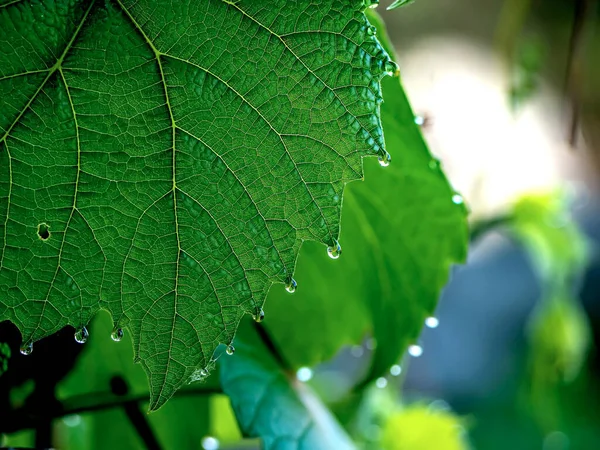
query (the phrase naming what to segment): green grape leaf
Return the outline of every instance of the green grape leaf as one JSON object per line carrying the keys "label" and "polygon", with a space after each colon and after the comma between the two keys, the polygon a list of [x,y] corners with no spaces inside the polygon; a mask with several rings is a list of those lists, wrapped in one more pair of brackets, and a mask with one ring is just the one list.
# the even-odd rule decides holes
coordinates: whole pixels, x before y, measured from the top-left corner
{"label": "green grape leaf", "polygon": [[0,320],[9,319],[22,331],[25,353],[31,343],[69,324],[78,329],[77,340],[86,340],[84,328],[98,309],[109,310],[116,330],[124,327],[133,340],[135,356],[149,376],[152,410],[161,406],[182,385],[206,372],[218,343],[230,344],[243,314],[257,314],[272,283],[290,283],[299,247],[307,239],[331,246],[337,243],[343,185],[363,176],[362,156],[377,155],[386,160],[379,111],[381,78],[396,68],[371,32],[361,0],[289,1],[143,0],[0,0],[0,271]]}
{"label": "green grape leaf", "polygon": [[319,450],[331,449],[348,450],[356,448],[340,425],[309,387],[300,382],[289,373],[285,373],[248,322],[243,322],[235,342],[235,356],[221,358],[219,362],[222,387],[230,399],[241,429],[248,436],[261,438],[264,450],[287,448]]}
{"label": "green grape leaf", "polygon": [[[111,332],[113,324],[107,313],[100,313],[94,317],[89,328],[89,338],[73,369],[58,385],[57,398],[67,407],[76,407],[86,404],[117,402],[118,397],[111,393],[111,379],[116,376],[122,378],[128,388],[127,398],[147,398],[148,386],[144,372],[140,366],[133,363],[133,346],[125,339],[118,343],[106,338]],[[197,448],[202,438],[210,433],[210,423],[215,417],[210,412],[211,392],[218,390],[218,377],[211,377],[204,385],[193,385],[183,389],[157,412],[149,415],[148,420],[158,440],[164,448]],[[116,448],[139,449],[147,448],[126,416],[123,408],[119,406],[96,411],[92,414],[84,414],[74,420],[59,421],[60,449],[97,449]],[[146,401],[139,401],[139,408],[144,407]]]}
{"label": "green grape leaf", "polygon": [[[271,292],[268,299],[269,311],[265,323],[282,352],[294,367],[311,366],[332,357],[343,344],[358,344],[367,332],[375,338],[377,345],[365,383],[386,373],[399,359],[409,344],[417,339],[426,318],[434,313],[441,290],[446,283],[451,265],[464,261],[468,240],[466,209],[461,197],[453,190],[441,169],[440,162],[431,155],[414,120],[414,116],[398,78],[389,77],[382,81],[384,100],[381,110],[386,145],[393,157],[391,164],[382,171],[373,160],[366,162],[366,181],[347,186],[344,198],[345,211],[341,237],[344,247],[344,256],[333,263],[313,245],[304,245],[299,260],[296,276],[298,283],[297,293],[291,298],[280,292]],[[394,53],[385,36],[385,28],[376,15],[369,13],[370,22],[377,25],[379,38],[389,53]],[[306,331],[301,339],[293,339],[297,329],[293,323],[301,323]]]}

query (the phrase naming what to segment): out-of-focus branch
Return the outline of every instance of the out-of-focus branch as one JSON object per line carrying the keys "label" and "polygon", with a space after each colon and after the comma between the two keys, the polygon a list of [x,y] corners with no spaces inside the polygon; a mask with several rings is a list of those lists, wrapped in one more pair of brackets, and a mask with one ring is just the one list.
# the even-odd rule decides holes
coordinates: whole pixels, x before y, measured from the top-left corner
{"label": "out-of-focus branch", "polygon": [[565,95],[571,105],[571,114],[569,126],[569,143],[573,148],[576,144],[577,138],[577,131],[580,119],[583,79],[584,65],[585,44],[587,35],[591,32],[593,22],[592,17],[592,13],[596,8],[596,0],[575,0],[575,8],[567,60],[567,66],[565,78]]}

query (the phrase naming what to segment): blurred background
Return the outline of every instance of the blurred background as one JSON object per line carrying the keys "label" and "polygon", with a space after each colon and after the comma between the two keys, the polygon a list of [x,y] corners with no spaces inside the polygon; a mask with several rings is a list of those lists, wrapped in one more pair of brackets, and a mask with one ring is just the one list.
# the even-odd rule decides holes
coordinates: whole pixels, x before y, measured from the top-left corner
{"label": "blurred background", "polygon": [[[440,301],[433,329],[425,327],[421,338],[422,355],[410,358],[402,390],[404,402],[425,402],[455,411],[468,431],[468,445],[481,449],[592,449],[600,447],[600,362],[597,351],[600,334],[600,269],[597,250],[600,239],[600,211],[598,169],[600,150],[600,35],[594,32],[600,17],[596,0],[419,0],[388,12],[379,7],[398,54],[402,80],[431,152],[440,157],[451,183],[464,195],[471,210],[472,242],[467,265],[457,268]],[[536,215],[535,224],[524,233],[517,215]],[[559,288],[551,279],[566,278]]]}

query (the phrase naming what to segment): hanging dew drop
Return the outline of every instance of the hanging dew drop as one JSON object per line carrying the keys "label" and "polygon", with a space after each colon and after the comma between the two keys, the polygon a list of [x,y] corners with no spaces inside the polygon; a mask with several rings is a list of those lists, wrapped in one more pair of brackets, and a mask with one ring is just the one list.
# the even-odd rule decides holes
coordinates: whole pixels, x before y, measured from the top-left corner
{"label": "hanging dew drop", "polygon": [[391,160],[391,156],[386,150],[385,153],[378,155],[378,159],[380,166],[384,167],[388,167],[390,164]]}
{"label": "hanging dew drop", "polygon": [[20,353],[23,355],[27,356],[31,354],[33,350],[33,342],[28,342],[20,347]]}
{"label": "hanging dew drop", "polygon": [[342,253],[342,249],[338,241],[336,239],[333,246],[328,246],[327,248],[327,252],[328,256],[332,259],[338,259]]}
{"label": "hanging dew drop", "polygon": [[457,205],[460,205],[464,203],[464,201],[463,197],[459,194],[454,194],[452,197],[452,202]]}
{"label": "hanging dew drop", "polygon": [[376,386],[377,388],[382,389],[386,387],[388,383],[388,381],[387,379],[383,377],[379,377],[376,381]]}
{"label": "hanging dew drop", "polygon": [[390,76],[394,76],[398,71],[399,73],[399,68],[398,64],[390,60],[386,60],[384,67],[384,71],[386,75]]}
{"label": "hanging dew drop", "polygon": [[293,294],[296,290],[297,285],[296,281],[292,278],[285,286],[286,291],[291,294]]}
{"label": "hanging dew drop", "polygon": [[124,332],[122,328],[118,328],[117,326],[111,333],[111,339],[116,342],[120,342],[124,335]]}
{"label": "hanging dew drop", "polygon": [[439,319],[433,316],[426,318],[425,323],[425,325],[429,328],[433,329],[438,327],[439,325]]}
{"label": "hanging dew drop", "polygon": [[419,126],[423,126],[425,122],[425,120],[423,116],[418,115],[414,117],[414,123]]}
{"label": "hanging dew drop", "polygon": [[410,345],[408,348],[408,353],[413,357],[420,357],[423,353],[423,348],[419,345]]}
{"label": "hanging dew drop", "polygon": [[434,158],[429,161],[428,165],[431,170],[438,170],[441,164],[439,160],[435,158]]}
{"label": "hanging dew drop", "polygon": [[82,327],[81,329],[75,332],[74,337],[75,341],[80,344],[82,344],[86,343],[87,339],[88,339],[89,335],[88,331],[86,327]]}
{"label": "hanging dew drop", "polygon": [[230,356],[234,354],[235,352],[235,347],[231,344],[227,346],[226,350],[226,354]]}
{"label": "hanging dew drop", "polygon": [[264,320],[265,316],[264,310],[261,308],[252,316],[254,321],[258,323],[262,322]]}

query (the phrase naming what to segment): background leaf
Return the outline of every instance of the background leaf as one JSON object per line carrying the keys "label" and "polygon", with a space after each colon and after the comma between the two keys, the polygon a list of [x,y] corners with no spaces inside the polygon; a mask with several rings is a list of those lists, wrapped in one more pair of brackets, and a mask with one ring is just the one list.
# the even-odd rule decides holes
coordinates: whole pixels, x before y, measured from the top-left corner
{"label": "background leaf", "polygon": [[261,341],[249,322],[244,322],[235,341],[236,351],[234,356],[220,358],[221,383],[225,392],[230,398],[242,432],[250,436],[260,436],[265,450],[280,448],[327,449],[338,449],[342,450],[355,448],[347,435],[331,414],[310,389],[290,374],[284,372],[267,348]]}
{"label": "background leaf", "polygon": [[[426,317],[433,315],[441,289],[446,283],[451,264],[464,261],[468,237],[466,210],[461,197],[454,192],[441,170],[440,163],[430,154],[414,121],[414,116],[398,78],[383,79],[382,86],[385,102],[380,106],[386,145],[394,160],[383,170],[373,161],[366,161],[366,181],[349,185],[344,196],[345,211],[341,239],[344,255],[334,263],[320,253],[318,246],[307,243],[303,246],[297,270],[298,289],[293,298],[278,289],[273,289],[268,300],[268,316],[265,324],[284,355],[294,367],[313,365],[332,357],[343,344],[358,343],[368,330],[376,340],[377,346],[366,382],[382,375],[397,362],[409,343],[416,341]],[[369,12],[369,20],[377,25],[379,38],[391,53],[382,22],[374,13]],[[299,326],[303,330],[301,339],[295,337]]]}

